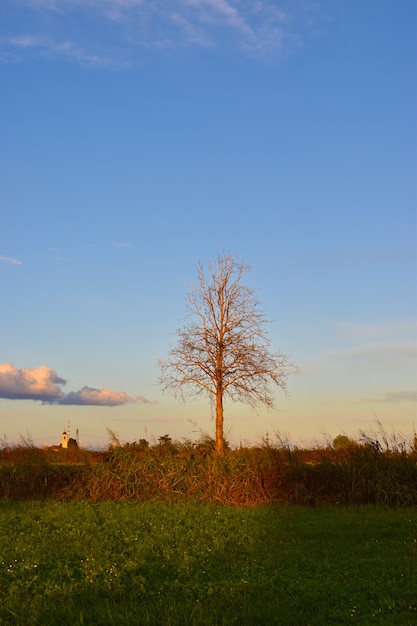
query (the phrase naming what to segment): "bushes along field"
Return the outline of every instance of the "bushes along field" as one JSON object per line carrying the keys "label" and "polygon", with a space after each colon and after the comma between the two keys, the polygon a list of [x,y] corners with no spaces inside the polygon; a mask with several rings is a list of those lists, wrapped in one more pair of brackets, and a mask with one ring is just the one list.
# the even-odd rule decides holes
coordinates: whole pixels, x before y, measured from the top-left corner
{"label": "bushes along field", "polygon": [[363,443],[335,440],[335,445],[307,450],[294,448],[284,442],[229,450],[222,457],[213,453],[213,442],[207,437],[198,442],[175,443],[166,435],[160,439],[159,444],[151,446],[144,442],[123,445],[112,445],[107,451],[95,452],[76,448],[56,450],[40,449],[29,444],[0,450],[0,498],[17,499],[39,499],[107,501],[189,500],[222,504],[247,505],[266,503],[291,503],[315,505],[340,503],[347,504],[378,504],[398,506],[413,506],[417,504],[417,449],[406,450],[402,445],[383,448],[376,439],[366,438]]}

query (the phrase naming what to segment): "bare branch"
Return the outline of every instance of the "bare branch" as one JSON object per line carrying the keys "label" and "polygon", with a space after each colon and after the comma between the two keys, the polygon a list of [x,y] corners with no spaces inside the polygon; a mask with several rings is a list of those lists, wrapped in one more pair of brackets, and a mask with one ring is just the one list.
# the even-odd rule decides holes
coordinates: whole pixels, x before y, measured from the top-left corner
{"label": "bare branch", "polygon": [[243,284],[242,279],[250,267],[237,262],[234,255],[222,254],[206,267],[200,262],[197,267],[199,283],[187,293],[188,324],[176,332],[178,341],[176,347],[170,350],[168,358],[162,365],[160,381],[164,389],[173,391],[175,395],[183,400],[205,394],[216,400],[216,451],[222,452],[224,443],[223,436],[223,398],[228,397],[233,400],[243,402],[253,407],[263,404],[269,408],[274,408],[272,386],[278,386],[286,393],[287,376],[297,370],[286,354],[270,354],[269,342],[265,327],[268,322],[254,295],[254,291]]}

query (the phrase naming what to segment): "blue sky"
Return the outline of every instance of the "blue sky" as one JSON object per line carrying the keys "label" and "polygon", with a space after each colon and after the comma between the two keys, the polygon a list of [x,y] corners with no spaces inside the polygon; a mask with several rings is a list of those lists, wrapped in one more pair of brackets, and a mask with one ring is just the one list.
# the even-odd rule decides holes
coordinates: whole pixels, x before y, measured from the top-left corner
{"label": "blue sky", "polygon": [[0,287],[1,291],[0,432],[10,441],[29,436],[37,445],[58,443],[69,418],[84,445],[106,446],[110,427],[124,442],[170,434],[176,440],[214,432],[209,404],[202,401],[179,405],[158,387],[158,360],[164,359],[185,316],[185,291],[196,280],[196,264],[228,250],[253,268],[246,282],[256,290],[268,318],[272,350],[290,353],[302,372],[289,380],[288,399],[277,389],[275,411],[253,411],[243,405],[225,404],[226,431],[231,442],[256,442],[279,431],[298,443],[375,428],[376,416],[388,431],[411,435],[416,427],[416,3],[412,0],[273,1],[269,0],[3,0],[0,9]]}

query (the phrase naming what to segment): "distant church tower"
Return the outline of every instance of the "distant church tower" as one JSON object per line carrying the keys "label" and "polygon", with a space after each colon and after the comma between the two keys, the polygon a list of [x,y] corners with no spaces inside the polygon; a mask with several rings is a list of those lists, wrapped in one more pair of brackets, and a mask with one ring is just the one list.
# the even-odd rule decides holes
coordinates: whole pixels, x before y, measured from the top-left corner
{"label": "distant church tower", "polygon": [[68,436],[67,432],[64,431],[62,434],[61,443],[61,447],[63,448],[67,448],[68,446]]}

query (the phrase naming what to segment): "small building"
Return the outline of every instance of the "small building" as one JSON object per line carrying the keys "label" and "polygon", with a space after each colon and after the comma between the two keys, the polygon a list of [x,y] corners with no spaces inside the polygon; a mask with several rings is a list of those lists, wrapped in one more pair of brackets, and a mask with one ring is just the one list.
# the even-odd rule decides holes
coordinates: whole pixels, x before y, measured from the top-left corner
{"label": "small building", "polygon": [[68,436],[67,432],[64,431],[62,434],[61,443],[61,448],[68,448]]}

